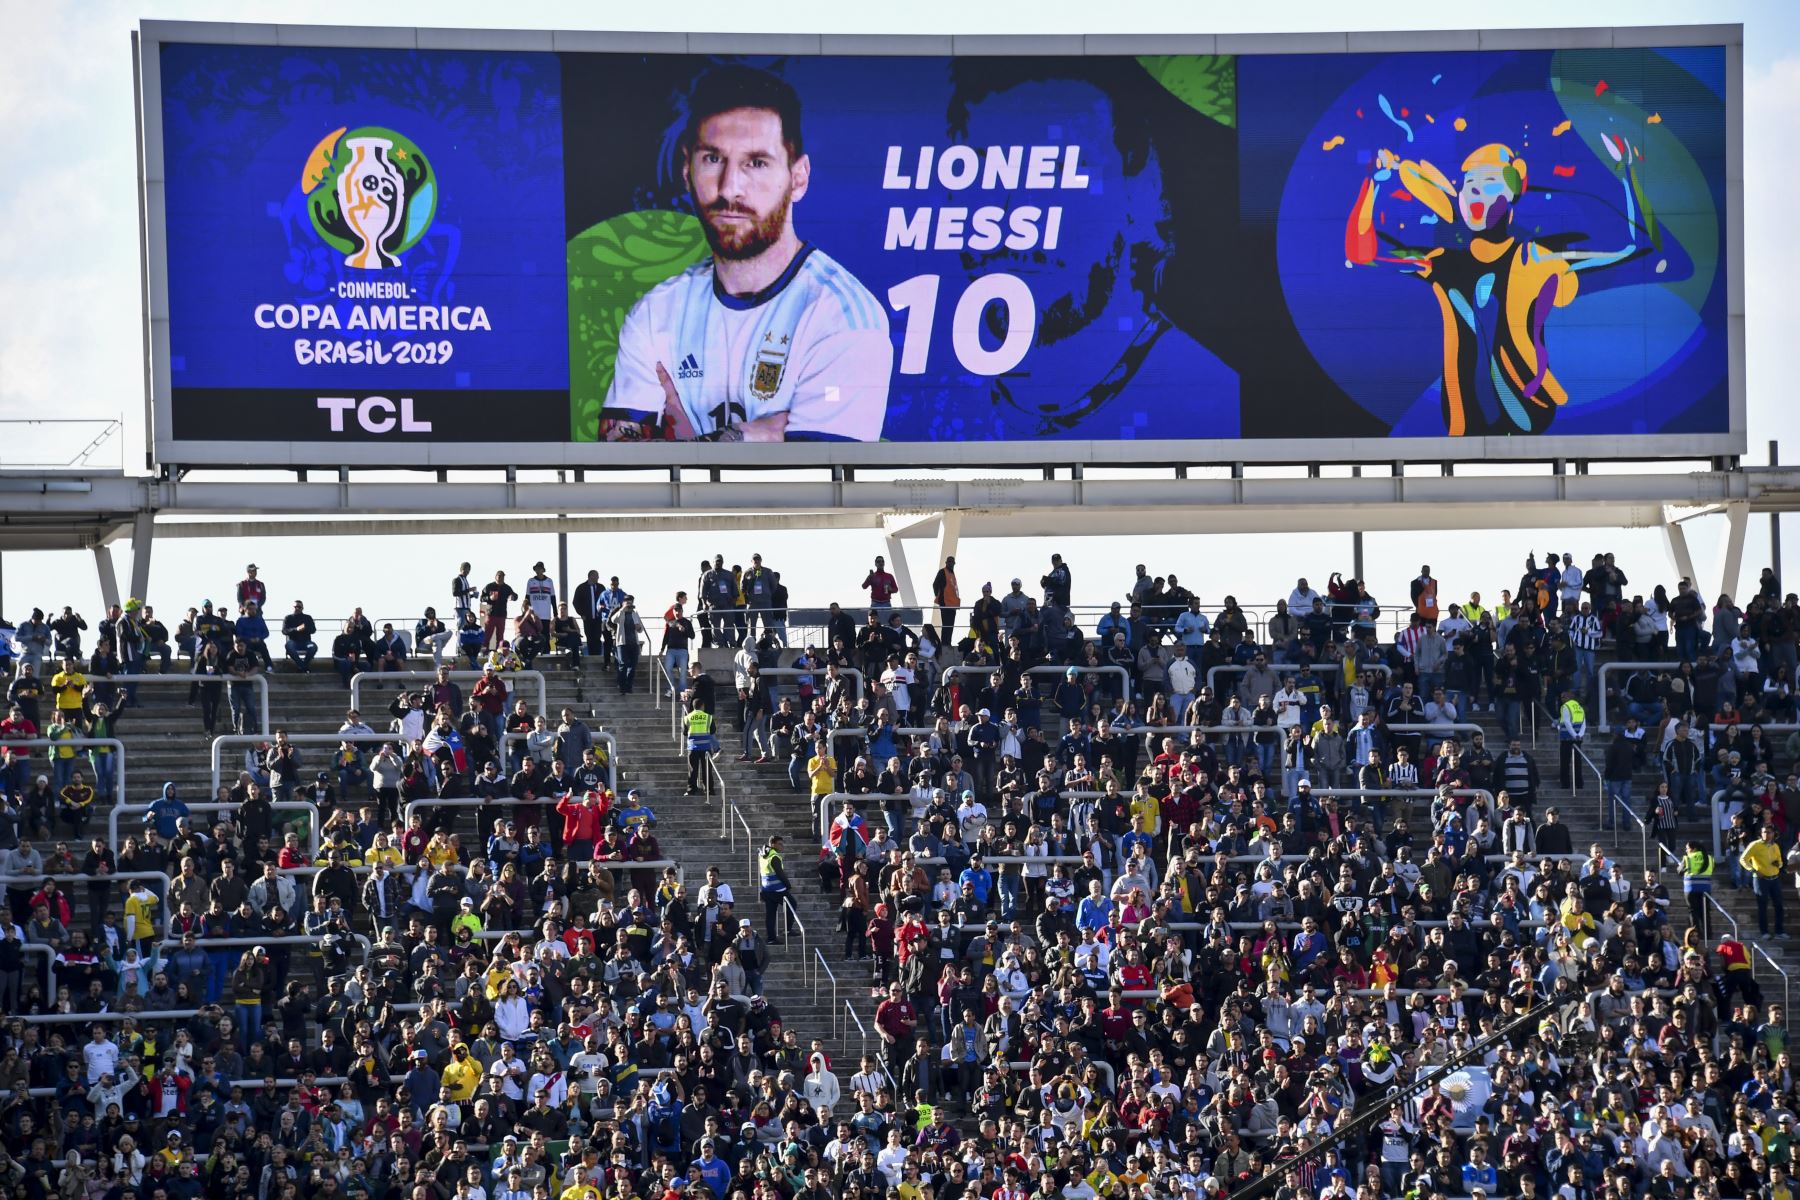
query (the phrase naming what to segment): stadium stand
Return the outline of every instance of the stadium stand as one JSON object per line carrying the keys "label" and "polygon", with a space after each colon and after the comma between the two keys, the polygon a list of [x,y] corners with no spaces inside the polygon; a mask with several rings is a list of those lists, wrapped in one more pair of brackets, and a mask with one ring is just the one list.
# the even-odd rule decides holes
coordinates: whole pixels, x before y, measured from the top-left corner
{"label": "stadium stand", "polygon": [[1749,603],[1637,586],[1604,554],[1582,569],[1558,555],[1488,601],[1450,601],[1426,568],[1383,600],[1340,576],[1267,605],[1202,604],[1171,577],[1141,573],[1103,610],[1072,608],[1069,566],[1056,560],[1033,595],[937,580],[932,610],[899,611],[875,570],[857,603],[790,609],[775,570],[712,567],[659,616],[596,580],[554,609],[551,588],[459,581],[450,618],[266,621],[267,584],[248,571],[232,604],[194,608],[172,631],[136,600],[88,627],[73,611],[0,627],[10,709],[0,728],[1,1138],[6,1186],[27,1197],[487,1200],[939,1198],[1223,1197],[1263,1180],[1278,1197],[1783,1197],[1796,1110],[1784,1025],[1793,955],[1783,919],[1800,807],[1792,684],[1800,605],[1768,571]]}

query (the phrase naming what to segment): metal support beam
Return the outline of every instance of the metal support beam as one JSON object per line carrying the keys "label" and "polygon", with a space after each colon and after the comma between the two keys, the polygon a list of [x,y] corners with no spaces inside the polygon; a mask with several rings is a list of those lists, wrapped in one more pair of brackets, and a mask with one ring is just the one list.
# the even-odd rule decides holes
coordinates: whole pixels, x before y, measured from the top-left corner
{"label": "metal support beam", "polygon": [[937,548],[937,561],[933,568],[934,574],[937,567],[942,565],[946,559],[956,555],[960,536],[962,521],[962,513],[957,510],[948,510],[942,514],[939,525]]}
{"label": "metal support beam", "polygon": [[1749,516],[1749,505],[1742,503],[1734,503],[1726,507],[1727,533],[1724,550],[1724,560],[1720,586],[1713,598],[1731,595],[1735,597],[1738,592],[1738,583],[1741,573],[1745,540]]}
{"label": "metal support beam", "polygon": [[121,603],[110,547],[96,544],[93,549],[99,586],[103,603],[109,607]]}
{"label": "metal support beam", "polygon": [[899,594],[903,605],[909,608],[917,607],[917,593],[906,555],[904,540],[898,532],[889,532],[886,537],[887,556],[890,568],[899,585]]}
{"label": "metal support beam", "polygon": [[141,512],[134,517],[132,537],[132,563],[129,595],[140,600],[148,599],[150,569],[154,530],[154,522],[151,513]]}
{"label": "metal support beam", "polygon": [[1683,527],[1676,523],[1670,522],[1664,525],[1664,533],[1668,543],[1669,551],[1676,565],[1680,577],[1693,581],[1697,580],[1691,555]]}
{"label": "metal support beam", "polygon": [[[1770,565],[1778,581],[1782,576],[1780,512],[1769,513],[1770,525],[1771,560]],[[1769,465],[1773,467],[1779,465],[1779,442],[1772,439],[1769,443]]]}

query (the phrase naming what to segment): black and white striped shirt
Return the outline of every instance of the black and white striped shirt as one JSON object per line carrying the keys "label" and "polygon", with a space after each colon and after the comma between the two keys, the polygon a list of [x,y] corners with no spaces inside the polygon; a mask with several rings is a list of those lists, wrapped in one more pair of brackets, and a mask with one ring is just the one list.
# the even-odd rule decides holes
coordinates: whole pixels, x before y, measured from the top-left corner
{"label": "black and white striped shirt", "polygon": [[1566,631],[1571,644],[1575,649],[1592,651],[1598,648],[1601,637],[1601,625],[1597,615],[1578,613],[1567,620]]}

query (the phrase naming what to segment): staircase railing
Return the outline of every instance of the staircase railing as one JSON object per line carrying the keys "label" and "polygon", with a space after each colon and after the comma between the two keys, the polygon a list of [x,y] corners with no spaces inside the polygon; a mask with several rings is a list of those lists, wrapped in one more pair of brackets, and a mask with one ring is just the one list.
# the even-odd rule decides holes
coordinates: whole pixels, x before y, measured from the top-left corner
{"label": "staircase railing", "polygon": [[843,1001],[842,1009],[849,1019],[843,1024],[843,1038],[848,1039],[850,1026],[854,1024],[860,1040],[859,1057],[866,1057],[868,1052],[868,1034],[866,1027],[850,1001]]}
{"label": "staircase railing", "polygon": [[813,1004],[817,1005],[819,994],[819,976],[820,970],[829,979],[832,993],[831,1009],[832,1015],[832,1034],[834,1038],[838,1036],[840,1016],[839,1011],[839,986],[837,978],[825,959],[821,948],[814,948],[813,952],[815,965],[812,975]]}

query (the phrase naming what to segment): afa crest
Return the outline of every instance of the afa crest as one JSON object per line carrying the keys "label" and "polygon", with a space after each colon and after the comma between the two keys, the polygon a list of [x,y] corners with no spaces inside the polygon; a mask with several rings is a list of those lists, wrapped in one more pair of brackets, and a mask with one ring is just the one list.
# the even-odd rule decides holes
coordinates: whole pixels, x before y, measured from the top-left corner
{"label": "afa crest", "polygon": [[750,385],[751,392],[760,399],[773,400],[779,390],[785,373],[788,337],[784,335],[777,341],[773,333],[767,333],[757,357]]}

